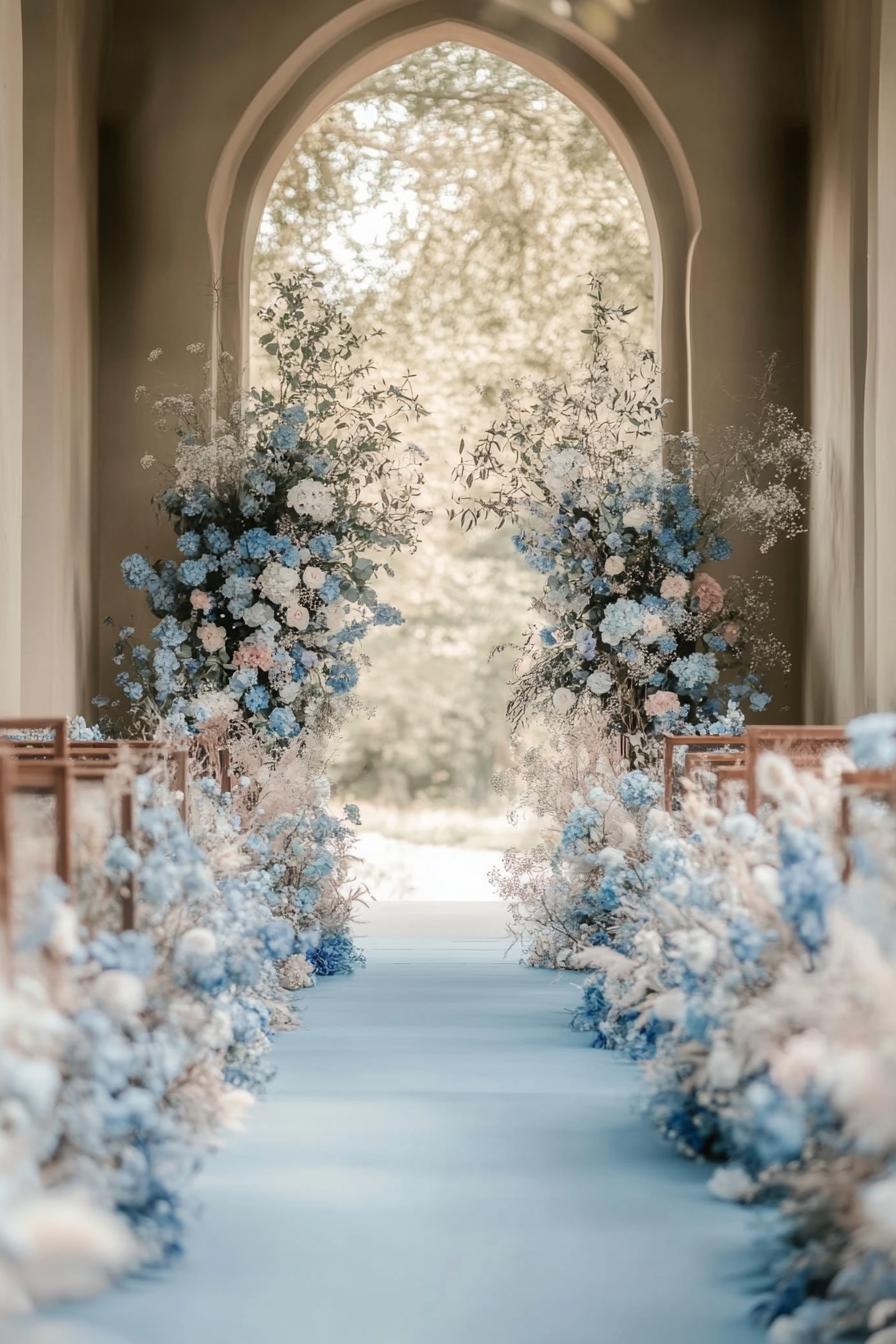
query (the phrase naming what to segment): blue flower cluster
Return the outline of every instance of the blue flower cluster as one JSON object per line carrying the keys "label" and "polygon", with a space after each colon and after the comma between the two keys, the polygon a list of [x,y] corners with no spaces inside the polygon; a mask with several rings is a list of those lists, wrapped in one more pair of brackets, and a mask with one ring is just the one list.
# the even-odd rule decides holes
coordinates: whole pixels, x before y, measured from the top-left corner
{"label": "blue flower cluster", "polygon": [[[844,873],[844,838],[831,824],[840,814],[836,779],[798,773],[783,759],[769,776],[770,800],[759,819],[736,809],[724,812],[697,791],[674,816],[659,810],[660,783],[641,770],[622,773],[610,789],[605,774],[567,816],[536,910],[553,929],[564,919],[569,948],[553,962],[593,970],[573,1024],[599,1045],[648,1063],[649,1112],[661,1129],[684,1153],[721,1163],[710,1184],[717,1195],[769,1206],[778,1233],[768,1247],[769,1291],[761,1302],[760,1315],[780,1339],[831,1340],[866,1336],[895,1322],[896,1247],[888,1231],[896,1183],[896,1093],[892,1065],[896,1034],[891,1007],[896,989],[896,924],[891,897],[896,879],[896,816],[881,796],[852,802],[850,835],[851,872]],[[896,718],[871,714],[849,725],[857,759],[888,771],[896,765]]]}
{"label": "blue flower cluster", "polygon": [[[313,708],[355,689],[359,668],[349,649],[375,626],[395,626],[403,620],[396,607],[380,602],[373,585],[385,562],[376,556],[413,543],[421,515],[415,503],[420,486],[419,471],[400,458],[392,419],[414,412],[414,400],[395,389],[372,389],[331,365],[361,344],[336,310],[321,300],[318,321],[308,316],[311,275],[276,280],[272,305],[263,313],[271,328],[260,340],[279,362],[281,397],[253,389],[213,431],[211,443],[198,442],[191,422],[177,434],[178,487],[164,490],[157,500],[174,527],[180,559],[151,562],[137,552],[120,563],[125,584],[143,593],[157,620],[149,644],[132,644],[126,630],[118,642],[116,683],[126,703],[139,712],[152,703],[176,730],[194,732],[210,719],[240,718],[281,744],[301,734]],[[332,386],[346,399],[338,414],[347,443],[332,451]],[[166,407],[185,401],[184,420],[189,423],[190,399],[168,399]]]}
{"label": "blue flower cluster", "polygon": [[732,600],[705,567],[730,555],[730,547],[701,509],[688,468],[662,469],[639,463],[616,464],[614,476],[599,489],[576,454],[559,454],[567,471],[559,485],[553,478],[538,482],[541,492],[557,501],[549,507],[536,502],[520,523],[514,544],[530,565],[547,576],[543,604],[553,621],[529,640],[533,668],[525,672],[526,695],[536,686],[562,709],[583,699],[606,710],[611,728],[632,737],[709,725],[730,706],[746,702],[757,711],[769,702],[753,669],[748,632]]}

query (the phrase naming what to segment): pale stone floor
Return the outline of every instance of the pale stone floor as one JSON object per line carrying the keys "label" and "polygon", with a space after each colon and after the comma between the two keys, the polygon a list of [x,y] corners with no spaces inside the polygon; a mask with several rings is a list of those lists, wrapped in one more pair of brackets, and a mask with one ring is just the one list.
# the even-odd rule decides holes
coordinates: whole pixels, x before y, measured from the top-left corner
{"label": "pale stone floor", "polygon": [[159,1275],[129,1283],[106,1297],[16,1329],[15,1344],[238,1344],[251,1340],[365,1344],[748,1344],[761,1336],[748,1322],[753,1226],[750,1214],[714,1200],[706,1191],[706,1171],[675,1156],[639,1114],[637,1071],[567,1027],[579,991],[574,977],[520,967],[492,920],[504,921],[500,907],[470,916],[463,908],[414,910],[402,901],[403,914],[381,907],[366,928],[369,967],[350,979],[325,981],[302,998],[305,1028],[281,1037],[275,1046],[279,1077],[241,1135],[207,1163],[196,1192],[204,1208],[181,1261]]}

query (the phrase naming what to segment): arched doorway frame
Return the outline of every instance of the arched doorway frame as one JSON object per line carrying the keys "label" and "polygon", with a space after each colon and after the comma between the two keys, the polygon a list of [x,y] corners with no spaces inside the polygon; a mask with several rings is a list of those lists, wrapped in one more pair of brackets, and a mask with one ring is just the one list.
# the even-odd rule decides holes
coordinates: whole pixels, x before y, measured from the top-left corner
{"label": "arched doorway frame", "polygon": [[689,297],[693,254],[702,223],[694,180],[675,132],[643,83],[613,51],[568,21],[533,16],[509,5],[479,0],[450,0],[434,7],[432,0],[360,0],[303,42],[264,84],[238,121],[219,159],[208,194],[206,221],[218,302],[211,347],[229,349],[244,363],[248,349],[250,268],[258,227],[275,177],[295,142],[333,103],[368,76],[418,50],[448,41],[477,46],[524,68],[567,97],[590,118],[618,156],[641,202],[652,247],[658,352],[663,371],[663,395],[672,400],[669,428],[691,428],[692,398]]}

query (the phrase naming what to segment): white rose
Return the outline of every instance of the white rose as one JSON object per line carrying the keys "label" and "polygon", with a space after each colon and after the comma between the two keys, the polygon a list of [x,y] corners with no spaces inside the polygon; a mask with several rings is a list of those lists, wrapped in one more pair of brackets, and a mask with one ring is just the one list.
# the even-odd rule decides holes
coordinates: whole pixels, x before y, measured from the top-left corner
{"label": "white rose", "polygon": [[591,693],[595,695],[604,695],[612,689],[614,683],[612,678],[605,671],[595,671],[588,678],[586,682],[586,686]]}
{"label": "white rose", "polygon": [[298,602],[294,602],[286,608],[285,617],[286,624],[290,627],[300,632],[305,630],[309,623],[310,617],[310,613],[307,607]]}
{"label": "white rose", "polygon": [[291,601],[294,589],[299,585],[299,575],[295,570],[278,562],[271,562],[262,573],[259,582],[259,588],[263,595],[271,601],[280,605],[286,605]]}
{"label": "white rose", "polygon": [[223,648],[225,644],[226,634],[225,628],[212,624],[204,624],[199,627],[198,637],[206,652],[215,652]]}
{"label": "white rose", "polygon": [[315,591],[321,588],[325,581],[326,576],[323,570],[316,566],[310,565],[304,569],[302,576],[303,583],[310,590]]}
{"label": "white rose", "polygon": [[564,687],[559,687],[554,691],[552,699],[554,708],[560,713],[563,714],[569,713],[575,705],[576,701],[576,696],[572,691]]}
{"label": "white rose", "polygon": [[324,618],[327,629],[331,632],[336,632],[340,630],[345,626],[348,608],[343,602],[335,602],[327,605],[324,614]]}
{"label": "white rose", "polygon": [[623,572],[625,568],[624,560],[620,556],[612,555],[605,560],[604,571],[606,575],[613,576],[617,575]]}
{"label": "white rose", "polygon": [[335,502],[333,494],[329,487],[320,482],[312,480],[302,480],[289,490],[287,497],[287,503],[296,513],[320,523],[325,523],[331,520],[335,511]]}

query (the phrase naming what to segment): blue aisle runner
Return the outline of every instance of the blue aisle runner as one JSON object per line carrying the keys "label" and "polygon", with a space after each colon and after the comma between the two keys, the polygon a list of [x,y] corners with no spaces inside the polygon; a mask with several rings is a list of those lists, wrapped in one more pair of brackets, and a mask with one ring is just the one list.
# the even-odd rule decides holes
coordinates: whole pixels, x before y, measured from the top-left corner
{"label": "blue aisle runner", "polygon": [[350,980],[325,981],[301,999],[306,1027],[277,1042],[278,1079],[242,1134],[208,1164],[196,1188],[205,1211],[190,1232],[186,1257],[169,1271],[25,1328],[16,1337],[34,1344],[238,1344],[312,1340],[327,1344],[754,1344],[761,1336],[749,1323],[750,1215],[713,1200],[705,1190],[707,1171],[675,1157],[638,1114],[638,1073],[626,1062],[589,1048],[590,1039],[567,1029],[578,991],[572,977],[516,966],[500,942],[378,938],[368,941],[369,967]]}

